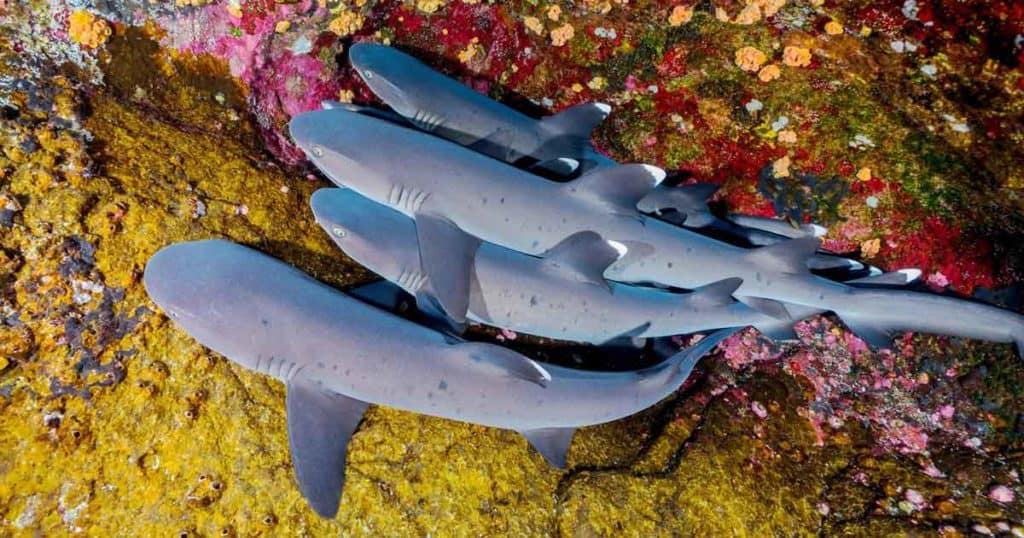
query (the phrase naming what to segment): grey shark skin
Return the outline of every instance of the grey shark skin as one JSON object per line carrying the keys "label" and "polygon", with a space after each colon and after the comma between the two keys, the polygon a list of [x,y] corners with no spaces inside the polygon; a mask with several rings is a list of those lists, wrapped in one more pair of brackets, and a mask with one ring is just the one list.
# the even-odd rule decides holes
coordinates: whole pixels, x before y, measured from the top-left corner
{"label": "grey shark skin", "polygon": [[[620,256],[616,249],[592,232],[579,232],[562,241],[542,258],[533,257],[486,242],[477,247],[472,261],[467,318],[474,321],[537,336],[597,344],[620,338],[644,338],[677,335],[736,326],[775,326],[777,321],[733,300],[731,293],[740,284],[739,279],[726,279],[684,295],[664,290],[605,282],[602,275],[606,267]],[[310,203],[318,223],[349,257],[415,296],[430,284],[421,266],[420,251],[414,221],[399,212],[369,200],[349,189],[320,189],[313,194]]]}
{"label": "grey shark skin", "polygon": [[560,158],[589,159],[596,155],[590,144],[590,132],[609,114],[610,106],[600,103],[584,103],[538,121],[507,107],[439,73],[416,59],[389,46],[359,42],[349,49],[349,61],[371,90],[399,114],[418,127],[507,162],[514,162],[526,156],[541,162]]}
{"label": "grey shark skin", "polygon": [[[855,288],[811,275],[805,262],[820,246],[817,238],[803,238],[756,249],[742,249],[640,214],[634,206],[665,174],[647,165],[628,165],[596,170],[566,184],[553,183],[436,137],[342,110],[320,110],[295,116],[289,125],[293,139],[332,181],[415,218],[422,256],[429,260],[443,260],[452,245],[432,230],[431,222],[446,219],[468,234],[523,253],[540,255],[574,233],[588,230],[625,245],[629,252],[605,271],[606,279],[628,283],[656,283],[692,290],[729,276],[743,279],[734,296],[747,304],[782,319],[797,319],[833,310],[860,336],[882,346],[893,331],[910,330],[1024,344],[1024,317],[1015,313],[950,298],[910,292]],[[468,280],[469,265],[433,263],[423,266],[432,280]],[[948,311],[960,311],[966,315],[948,316]]]}
{"label": "grey shark skin", "polygon": [[519,431],[551,463],[562,466],[575,428],[611,421],[636,413],[670,395],[684,382],[698,359],[737,329],[719,331],[656,366],[634,372],[614,373],[588,372],[541,365],[511,350],[484,343],[463,342],[362,303],[317,281],[285,263],[245,247],[225,241],[211,240],[173,244],[157,252],[147,263],[143,282],[150,297],[174,322],[202,344],[246,368],[272,376],[286,384],[288,430],[293,463],[301,491],[321,517],[335,516],[343,487],[346,446],[368,404],[379,404],[429,415]]}
{"label": "grey shark skin", "polygon": [[[549,117],[534,119],[485,96],[442,74],[394,47],[370,43],[357,43],[350,48],[349,59],[352,66],[376,95],[401,116],[417,127],[492,157],[512,163],[529,156],[551,170],[558,170],[555,164],[561,157],[578,161],[581,170],[615,167],[618,163],[594,150],[590,140],[591,131],[611,111],[609,106],[599,103],[585,103]],[[698,200],[700,212],[673,206],[672,201],[678,199],[679,189],[661,186],[639,204],[644,212],[673,207],[688,214],[684,225],[690,228],[712,227],[737,236],[759,246],[778,243],[798,234],[819,232],[820,228],[792,228],[786,222],[775,219],[746,218],[742,224],[717,218],[708,210],[704,199]],[[843,258],[821,256],[810,259],[813,269],[834,269],[850,266]],[[324,107],[356,110],[355,106],[327,101]],[[363,108],[362,113],[379,116],[380,111]]]}

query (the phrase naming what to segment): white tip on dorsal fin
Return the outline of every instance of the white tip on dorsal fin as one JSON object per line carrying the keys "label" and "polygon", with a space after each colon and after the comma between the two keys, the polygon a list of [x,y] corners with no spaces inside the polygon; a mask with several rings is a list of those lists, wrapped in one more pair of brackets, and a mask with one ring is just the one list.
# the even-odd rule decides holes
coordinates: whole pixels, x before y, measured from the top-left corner
{"label": "white tip on dorsal fin", "polygon": [[820,244],[820,239],[816,237],[804,237],[786,241],[772,245],[754,249],[746,255],[749,262],[764,268],[785,273],[799,273],[809,271],[807,264],[808,259],[816,252]]}
{"label": "white tip on dorsal fin", "polygon": [[844,283],[851,285],[884,286],[902,287],[910,284],[919,279],[922,273],[919,269],[911,268],[891,272],[878,274],[873,274],[866,277],[851,280]]}
{"label": "white tip on dorsal fin", "polygon": [[566,109],[551,116],[543,118],[540,122],[544,129],[554,136],[571,135],[589,139],[594,128],[598,125],[607,117],[611,110],[610,106],[604,103],[583,103]]}
{"label": "white tip on dorsal fin", "polygon": [[638,202],[646,196],[664,180],[666,174],[661,168],[645,164],[627,164],[613,167],[596,169],[562,186],[563,191],[571,195],[598,203],[619,212],[634,212]]}
{"label": "white tip on dorsal fin", "polygon": [[822,237],[828,234],[828,230],[826,227],[813,223],[810,223],[801,225],[801,229],[805,230],[806,232],[814,237]]}
{"label": "white tip on dorsal fin", "polygon": [[735,302],[732,295],[743,283],[743,278],[733,277],[720,280],[695,289],[691,293],[686,295],[688,304],[697,307],[711,307],[725,305]]}
{"label": "white tip on dorsal fin", "polygon": [[603,275],[607,267],[624,255],[627,249],[623,244],[612,241],[606,241],[594,231],[582,231],[568,236],[545,253],[541,265],[542,270],[557,277],[601,286],[610,289]]}

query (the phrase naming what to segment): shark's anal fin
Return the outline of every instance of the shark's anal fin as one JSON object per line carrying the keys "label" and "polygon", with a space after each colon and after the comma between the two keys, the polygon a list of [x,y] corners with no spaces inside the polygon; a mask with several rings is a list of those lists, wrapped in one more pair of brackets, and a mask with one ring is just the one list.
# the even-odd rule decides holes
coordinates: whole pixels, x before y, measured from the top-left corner
{"label": "shark's anal fin", "polygon": [[754,310],[778,320],[789,321],[793,321],[792,315],[783,303],[776,300],[756,297],[743,296],[736,298],[741,302]]}
{"label": "shark's anal fin", "polygon": [[[436,306],[440,306],[446,316],[457,325],[465,323],[470,293],[470,278],[476,251],[480,244],[479,239],[466,233],[444,217],[428,213],[417,213],[415,217],[417,237],[419,242],[421,267],[428,278],[426,289],[417,294],[417,304],[426,312],[433,312]],[[437,303],[432,305],[427,299],[431,299]]]}
{"label": "shark's anal fin", "polygon": [[286,401],[287,424],[292,460],[300,491],[317,514],[324,518],[333,518],[337,512],[345,480],[345,465],[348,443],[369,404],[342,395],[326,392],[309,379],[299,375],[288,381]]}
{"label": "shark's anal fin", "polygon": [[748,261],[757,266],[784,273],[797,274],[809,272],[807,264],[809,258],[815,254],[821,242],[818,237],[804,237],[786,241],[772,245],[753,249],[746,255]]}
{"label": "shark's anal fin", "polygon": [[598,168],[562,186],[562,191],[569,195],[601,205],[616,213],[635,213],[637,203],[654,189],[665,178],[665,172],[659,168],[644,164],[627,164],[606,168]]}
{"label": "shark's anal fin", "polygon": [[607,117],[611,110],[609,105],[602,103],[591,102],[576,105],[550,116],[545,117],[540,120],[542,128],[555,136],[564,135],[578,136],[585,139],[589,139],[593,130]]}
{"label": "shark's anal fin", "polygon": [[544,428],[532,430],[523,430],[519,431],[527,440],[545,459],[551,465],[562,470],[566,467],[568,451],[576,428]]}
{"label": "shark's anal fin", "polygon": [[626,246],[618,247],[606,241],[596,232],[582,231],[568,236],[546,252],[541,263],[541,270],[554,276],[604,287],[610,291],[610,287],[603,275],[608,267],[626,253]]}
{"label": "shark's anal fin", "polygon": [[460,366],[466,368],[476,368],[484,370],[493,375],[517,378],[546,387],[552,376],[538,363],[512,350],[491,344],[475,342],[465,342],[451,347],[452,352],[460,354],[469,359],[469,363]]}

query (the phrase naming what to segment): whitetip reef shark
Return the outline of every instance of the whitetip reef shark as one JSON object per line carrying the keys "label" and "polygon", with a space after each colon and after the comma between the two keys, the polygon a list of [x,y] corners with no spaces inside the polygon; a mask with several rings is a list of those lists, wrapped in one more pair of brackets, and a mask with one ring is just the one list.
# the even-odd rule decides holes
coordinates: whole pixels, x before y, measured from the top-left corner
{"label": "whitetip reef shark", "polygon": [[697,360],[738,329],[720,330],[662,362],[647,369],[623,373],[591,372],[540,364],[513,351],[486,343],[467,342],[416,324],[352,298],[267,255],[227,241],[209,240],[172,244],[154,254],[145,268],[144,285],[151,299],[180,327],[202,344],[243,367],[271,376],[286,384],[287,426],[293,465],[300,490],[317,514],[328,519],[337,513],[344,483],[347,445],[370,403],[439,417],[518,431],[552,464],[563,468],[574,431],[579,427],[613,421],[641,411],[672,394],[685,382]]}
{"label": "whitetip reef shark", "polygon": [[[551,116],[535,119],[477,92],[429,67],[415,58],[393,47],[371,43],[356,43],[349,48],[349,62],[368,86],[395,113],[326,100],[324,108],[344,108],[399,123],[404,120],[420,129],[460,144],[480,153],[514,164],[529,160],[531,170],[547,170],[556,175],[566,176],[575,172],[615,166],[619,163],[595,151],[590,141],[592,131],[610,113],[611,107],[603,103],[583,103]],[[647,214],[673,208],[684,219],[680,224],[693,229],[708,228],[734,236],[755,246],[767,246],[791,238],[823,235],[826,230],[817,224],[794,226],[783,220],[732,214],[726,219],[719,218],[708,209],[707,201],[717,188],[714,184],[696,184],[680,187],[659,186],[638,202],[638,208]],[[823,271],[841,269],[856,271],[864,267],[858,262],[834,255],[821,254],[808,258],[809,268]]]}
{"label": "whitetip reef shark", "polygon": [[[635,205],[664,178],[664,172],[654,166],[635,164],[596,169],[568,183],[555,183],[440,138],[346,110],[326,109],[296,115],[288,125],[293,140],[330,180],[415,219],[422,266],[437,291],[469,289],[470,255],[477,238],[527,254],[541,255],[575,232],[590,231],[626,246],[628,252],[604,272],[607,279],[627,283],[652,283],[692,290],[729,276],[743,279],[733,296],[752,307],[777,318],[794,320],[829,311],[836,313],[856,334],[878,348],[889,346],[894,331],[927,332],[1024,345],[1024,316],[983,304],[911,291],[856,288],[812,275],[806,261],[819,249],[819,238],[807,237],[756,249],[743,249],[643,215]],[[466,314],[448,307],[469,303],[465,298],[439,296],[437,300],[455,320]],[[454,238],[440,222],[450,222],[467,234]]]}
{"label": "whitetip reef shark", "polygon": [[[738,278],[725,279],[684,294],[648,287],[640,287],[608,282],[603,277],[604,270],[624,253],[624,247],[606,242],[595,232],[583,231],[569,236],[539,258],[481,241],[470,253],[470,288],[453,294],[469,302],[453,309],[466,312],[468,320],[536,336],[602,345],[636,339],[679,335],[736,326],[758,326],[767,333],[780,322],[732,299],[731,293],[741,284]],[[446,314],[443,308],[423,303],[424,292],[433,284],[422,270],[415,222],[401,213],[372,201],[348,189],[330,188],[317,190],[309,201],[317,222],[350,258],[417,297],[421,310],[442,319]],[[440,223],[453,238],[466,233],[449,223]]]}

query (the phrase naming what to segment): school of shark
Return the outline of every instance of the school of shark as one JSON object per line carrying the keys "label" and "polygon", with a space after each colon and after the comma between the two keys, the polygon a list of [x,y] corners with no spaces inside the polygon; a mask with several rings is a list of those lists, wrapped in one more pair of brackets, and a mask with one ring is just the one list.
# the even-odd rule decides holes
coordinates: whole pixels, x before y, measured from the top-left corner
{"label": "school of shark", "polygon": [[[820,249],[822,226],[740,215],[717,215],[707,207],[715,185],[664,186],[665,171],[647,164],[620,164],[596,151],[590,132],[612,112],[608,104],[585,103],[541,119],[532,118],[472,90],[393,47],[360,42],[349,49],[350,64],[389,110],[325,101],[322,109],[296,115],[288,126],[294,142],[337,188],[320,189],[309,200],[316,221],[344,254],[385,280],[347,293],[325,285],[282,262],[243,245],[214,239],[165,246],[148,261],[143,278],[148,295],[172,321],[203,345],[240,365],[285,383],[289,443],[298,487],[317,515],[335,517],[344,488],[347,445],[369,404],[517,431],[552,465],[564,468],[575,429],[628,417],[668,397],[682,386],[701,357],[737,331],[752,326],[770,339],[794,339],[794,322],[830,312],[867,343],[884,349],[898,332],[914,331],[1012,344],[1024,352],[1024,315],[983,303],[910,289],[921,273],[911,268],[887,273]],[[613,349],[655,338],[702,333],[706,335],[685,349],[674,348],[657,364],[630,371],[606,371],[550,365],[498,344],[466,340],[464,330],[472,323],[545,338]],[[413,299],[420,319],[399,315],[395,298],[402,294]]]}

